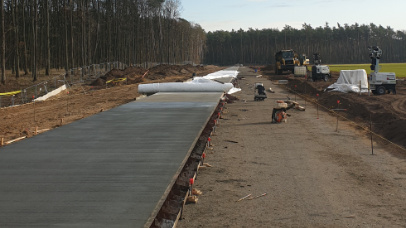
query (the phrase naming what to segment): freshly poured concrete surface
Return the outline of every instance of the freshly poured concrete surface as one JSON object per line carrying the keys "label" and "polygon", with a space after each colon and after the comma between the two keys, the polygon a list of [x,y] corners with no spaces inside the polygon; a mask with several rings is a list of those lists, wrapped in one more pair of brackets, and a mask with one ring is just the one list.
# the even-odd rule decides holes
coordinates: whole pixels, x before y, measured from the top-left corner
{"label": "freshly poured concrete surface", "polygon": [[159,209],[205,125],[218,103],[222,93],[160,93],[119,107],[67,125],[8,146],[0,148],[0,227],[138,227],[149,226]]}

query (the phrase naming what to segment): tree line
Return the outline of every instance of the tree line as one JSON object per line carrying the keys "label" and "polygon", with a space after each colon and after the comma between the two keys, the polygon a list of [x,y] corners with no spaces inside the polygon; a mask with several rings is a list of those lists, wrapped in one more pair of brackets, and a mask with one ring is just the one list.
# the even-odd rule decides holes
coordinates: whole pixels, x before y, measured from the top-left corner
{"label": "tree line", "polygon": [[300,54],[304,53],[311,57],[313,53],[320,53],[324,63],[369,63],[368,46],[380,46],[383,51],[382,62],[406,62],[406,31],[396,31],[392,28],[373,25],[345,24],[332,27],[327,23],[323,26],[314,28],[305,22],[300,30],[287,25],[282,29],[258,29],[206,32],[199,25],[180,18],[181,0],[3,0],[1,4],[1,59],[2,63],[1,82],[6,83],[5,69],[11,69],[16,78],[20,78],[20,69],[26,75],[31,74],[34,81],[38,79],[37,72],[44,69],[47,76],[51,68],[64,69],[69,73],[68,69],[105,62],[118,61],[128,64],[163,63],[172,64],[186,62],[226,65],[239,63],[246,64],[274,64],[274,53],[282,49],[293,49]]}
{"label": "tree line", "polygon": [[11,69],[16,78],[20,78],[20,70],[27,74],[32,73],[33,81],[37,80],[37,73],[39,69],[44,69],[47,76],[51,68],[64,68],[68,74],[68,69],[99,63],[114,61],[118,61],[128,64],[143,64],[148,62],[165,63],[169,64],[187,61],[200,63],[204,57],[205,31],[197,24],[191,23],[179,17],[181,5],[179,0],[6,0],[1,2],[1,12],[2,68],[1,83],[6,83],[5,69]]}
{"label": "tree line", "polygon": [[314,53],[320,53],[323,63],[336,64],[347,64],[366,63],[370,62],[368,46],[379,46],[383,51],[382,62],[406,62],[406,35],[405,31],[394,31],[394,28],[374,25],[375,24],[363,25],[355,24],[351,25],[345,24],[332,27],[327,23],[322,27],[318,27],[314,28],[310,25],[305,23],[300,30],[287,25],[282,30],[274,29],[264,29],[260,30],[256,29],[224,31],[207,32],[207,51],[205,57],[205,63],[211,64],[228,65],[237,63],[246,64],[274,64],[274,54],[278,51],[284,49],[292,49],[301,54],[306,54],[312,61]]}

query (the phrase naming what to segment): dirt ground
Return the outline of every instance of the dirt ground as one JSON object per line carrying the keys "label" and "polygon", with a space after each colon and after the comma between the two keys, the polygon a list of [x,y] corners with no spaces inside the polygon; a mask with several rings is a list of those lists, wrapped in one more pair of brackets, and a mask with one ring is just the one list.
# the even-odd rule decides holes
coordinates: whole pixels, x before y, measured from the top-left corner
{"label": "dirt ground", "polygon": [[[371,96],[353,94],[327,93],[322,90],[329,84],[322,82],[311,82],[288,75],[276,76],[266,69],[256,74],[249,68],[241,68],[239,84],[243,91],[236,94],[239,100],[228,104],[216,132],[212,137],[213,150],[207,150],[206,162],[213,166],[200,169],[194,186],[203,192],[197,204],[187,204],[178,227],[406,227],[406,178],[405,151],[382,140],[374,143],[374,155],[371,155],[370,135],[361,127],[367,125],[372,112],[373,131],[405,147],[406,115],[406,87],[404,82],[398,82],[397,95]],[[37,127],[40,132],[107,110],[136,99],[138,83],[181,81],[191,78],[193,73],[203,75],[222,69],[214,66],[196,67],[189,66],[185,67],[162,65],[152,69],[142,78],[147,70],[135,67],[124,70],[114,70],[89,85],[77,85],[57,96],[44,102],[0,109],[0,136],[5,142],[23,136],[31,137]],[[276,100],[285,100],[288,96],[306,106],[306,111],[288,110],[290,116],[287,123],[271,124],[271,113]],[[263,82],[266,88],[272,88],[276,93],[268,93],[268,100],[254,103],[254,82]],[[321,108],[335,108],[338,98],[342,102],[340,107],[349,111],[340,113],[354,122],[340,118],[337,132],[337,118]],[[105,87],[105,80],[127,77],[129,82],[118,82]],[[273,84],[275,79],[287,79],[291,82],[285,87]],[[258,198],[235,201],[249,194]],[[320,102],[318,119],[317,108],[309,100]]]}
{"label": "dirt ground", "polygon": [[[406,227],[406,171],[405,150],[397,149],[381,142],[374,142],[374,155],[371,154],[370,134],[355,124],[362,124],[362,115],[355,117],[356,123],[340,119],[337,132],[337,118],[330,113],[322,110],[318,111],[316,106],[287,91],[285,87],[276,85],[269,79],[276,80],[276,76],[268,72],[260,72],[256,74],[250,68],[240,68],[239,83],[242,91],[236,94],[239,100],[227,106],[215,134],[212,138],[213,150],[206,150],[207,155],[205,161],[213,167],[200,168],[194,187],[203,192],[197,203],[186,205],[178,227],[344,227]],[[396,119],[392,126],[399,120],[401,125],[405,118],[402,112],[403,89],[399,85],[398,96],[388,95],[370,98],[352,94],[328,94],[311,87],[323,86],[318,82],[305,88],[314,93],[321,93],[319,100],[327,107],[332,101],[331,108],[338,104],[336,100],[340,99],[343,107],[351,108],[362,114],[364,109],[371,108],[374,115],[378,116],[385,110],[391,110]],[[288,96],[306,107],[306,111],[288,110],[289,117],[287,123],[271,124],[271,114],[277,100],[285,100]],[[266,88],[272,88],[276,93],[268,93],[268,98],[264,101],[254,101],[254,82],[263,82]],[[290,77],[288,88],[299,90],[302,80],[286,75],[277,77]],[[390,121],[384,122],[376,116],[374,130],[385,129]],[[397,130],[401,143],[405,131]],[[254,197],[236,202],[249,194]],[[378,105],[382,100],[388,103]],[[255,77],[262,73],[263,77]],[[374,106],[373,100],[377,101]]]}
{"label": "dirt ground", "polygon": [[[134,100],[141,95],[137,93],[138,83],[182,81],[192,78],[193,74],[203,76],[222,69],[221,67],[213,66],[198,66],[186,65],[182,66],[166,65],[160,65],[150,69],[146,75],[147,69],[136,67],[130,67],[124,70],[119,70],[115,69],[95,81],[81,85],[76,85],[54,97],[42,102],[31,103],[19,106],[4,108],[0,109],[0,136],[5,144],[12,140],[26,136],[30,137],[34,135],[36,130],[40,133],[47,130],[81,119],[99,112],[107,110]],[[11,82],[5,86],[0,86],[0,90],[11,91],[18,89],[22,84],[29,87],[30,79],[21,78],[19,83],[13,84]],[[126,81],[109,83],[106,89],[106,80],[111,80],[116,78],[128,78],[128,82]]]}
{"label": "dirt ground", "polygon": [[[406,81],[400,79],[397,83],[397,95],[389,94],[380,96],[363,94],[332,92],[325,92],[324,90],[338,79],[340,73],[334,73],[331,80],[328,82],[321,81],[313,82],[308,81],[303,78],[298,78],[291,75],[287,76],[291,82],[288,86],[292,92],[297,93],[301,95],[305,95],[307,99],[317,100],[316,94],[320,94],[318,102],[326,108],[331,109],[337,107],[337,100],[341,100],[340,109],[347,109],[347,111],[340,113],[342,115],[360,124],[360,125],[369,127],[371,118],[373,125],[373,131],[391,141],[406,148],[406,142],[405,138],[406,132]],[[271,79],[274,77],[270,71],[263,72]]]}

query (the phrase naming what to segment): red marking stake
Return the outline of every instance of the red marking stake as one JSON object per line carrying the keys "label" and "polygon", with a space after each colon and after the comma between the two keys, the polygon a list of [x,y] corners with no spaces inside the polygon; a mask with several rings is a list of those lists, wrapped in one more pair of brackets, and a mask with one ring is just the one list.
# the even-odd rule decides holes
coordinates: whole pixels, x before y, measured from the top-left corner
{"label": "red marking stake", "polygon": [[206,156],[206,153],[203,153],[202,155],[202,159],[201,164],[203,165],[204,164],[204,160]]}
{"label": "red marking stake", "polygon": [[319,94],[318,93],[316,94],[317,100],[317,119],[319,119],[319,110],[318,106],[319,104],[318,100],[319,98]]}
{"label": "red marking stake", "polygon": [[194,179],[192,178],[190,178],[189,181],[189,193],[191,196],[192,192],[192,187],[194,183]]}
{"label": "red marking stake", "polygon": [[207,146],[209,149],[210,145],[211,139],[209,136],[207,142]]}

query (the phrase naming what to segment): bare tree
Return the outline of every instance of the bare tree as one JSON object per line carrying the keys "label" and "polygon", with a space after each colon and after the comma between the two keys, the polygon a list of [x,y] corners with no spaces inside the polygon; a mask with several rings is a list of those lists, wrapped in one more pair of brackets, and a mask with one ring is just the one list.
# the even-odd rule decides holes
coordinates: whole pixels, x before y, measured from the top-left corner
{"label": "bare tree", "polygon": [[46,70],[45,74],[48,75],[50,74],[51,59],[50,42],[50,25],[49,10],[50,12],[49,0],[44,0],[45,2],[46,23]]}
{"label": "bare tree", "polygon": [[13,0],[13,8],[14,6],[13,15],[14,34],[15,48],[15,53],[14,62],[15,66],[14,68],[16,75],[17,80],[20,76],[19,71],[20,66],[19,43],[19,32],[18,13],[18,0]]}
{"label": "bare tree", "polygon": [[4,19],[4,13],[5,15],[4,6],[4,1],[1,1],[0,8],[1,6],[1,24],[2,32],[1,30],[2,36],[2,45],[1,52],[2,66],[1,79],[1,83],[4,84],[6,83],[5,65],[5,33],[4,24],[5,26]]}
{"label": "bare tree", "polygon": [[37,80],[37,71],[44,69],[46,74],[50,74],[51,67],[64,68],[69,73],[69,69],[78,66],[85,66],[92,63],[111,61],[122,61],[129,64],[135,63],[147,66],[149,62],[159,62],[178,63],[186,61],[199,61],[205,46],[205,33],[200,27],[179,18],[180,0],[44,0],[40,1],[36,0],[7,0],[3,2],[5,26],[11,25],[9,29],[5,27],[5,43],[10,42],[13,46],[5,56],[11,56],[5,62],[5,69],[11,69],[16,72],[20,64],[27,75],[30,69],[34,80]]}
{"label": "bare tree", "polygon": [[24,52],[24,75],[28,75],[28,53],[27,49],[26,32],[26,17],[25,19],[26,3],[25,5],[26,1],[24,0],[22,0],[22,9],[23,27],[23,34]]}
{"label": "bare tree", "polygon": [[69,0],[65,1],[67,2],[64,1],[64,7],[63,5],[64,14],[65,36],[65,71],[68,76],[69,74],[69,49],[68,32],[68,17],[69,5],[68,7],[69,2],[68,2]]}
{"label": "bare tree", "polygon": [[33,81],[37,81],[38,77],[37,79],[37,22],[38,8],[38,4],[37,0],[33,0],[32,3],[31,9],[32,31],[33,35],[32,56],[32,73]]}

